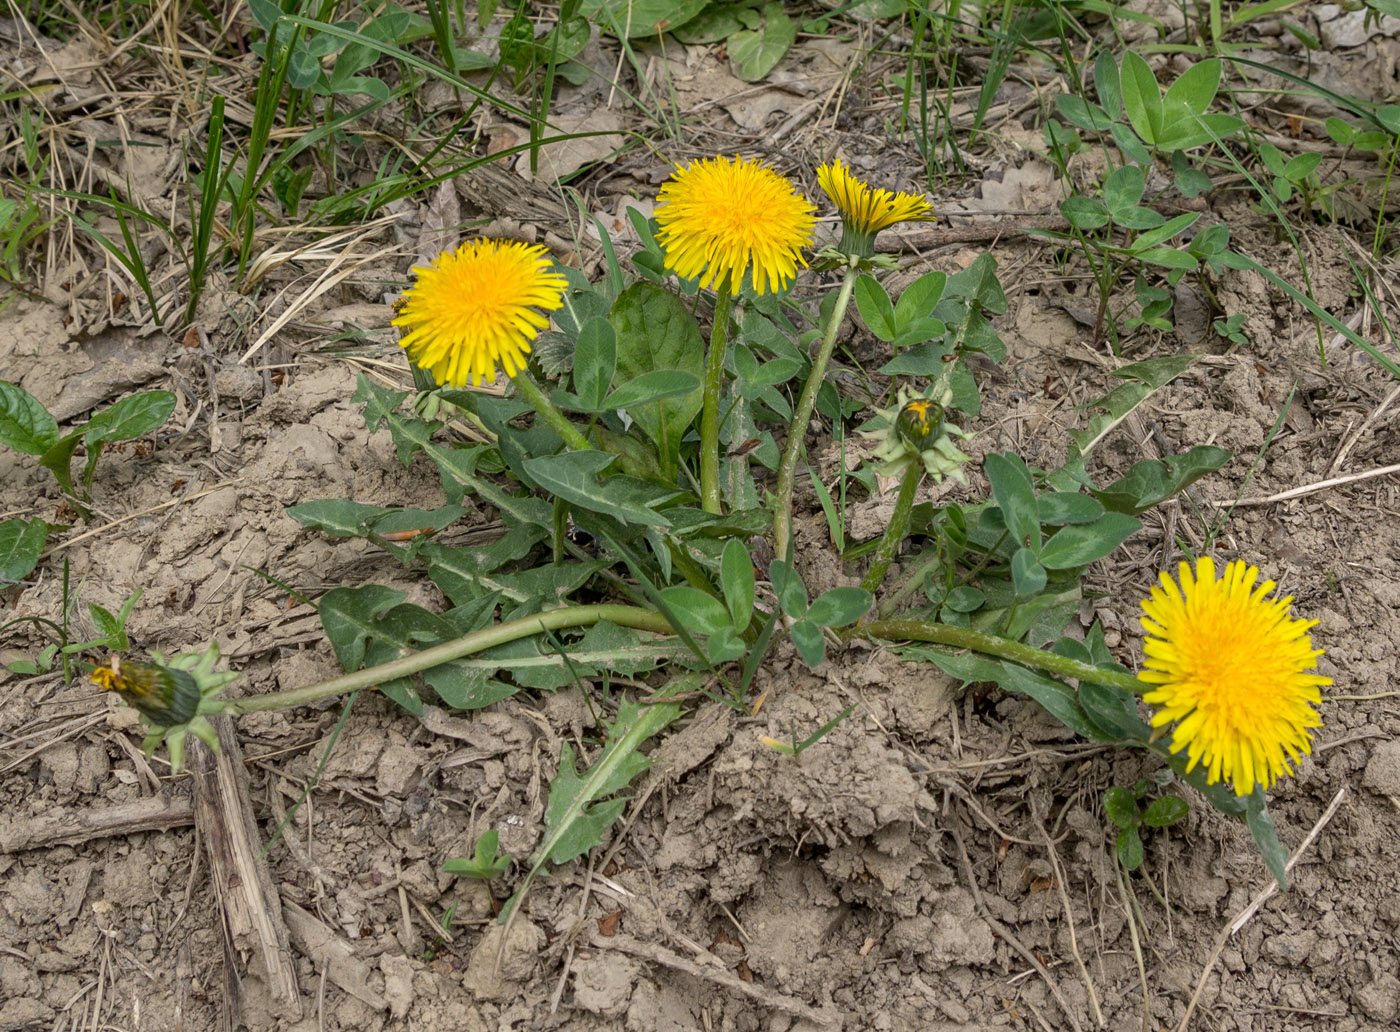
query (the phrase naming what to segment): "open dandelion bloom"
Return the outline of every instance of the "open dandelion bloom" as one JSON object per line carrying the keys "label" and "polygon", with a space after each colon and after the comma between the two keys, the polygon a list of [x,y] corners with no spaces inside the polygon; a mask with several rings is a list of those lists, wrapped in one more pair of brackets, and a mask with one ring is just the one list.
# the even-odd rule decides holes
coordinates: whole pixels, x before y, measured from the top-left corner
{"label": "open dandelion bloom", "polygon": [[700,278],[700,286],[738,289],[751,265],[754,291],[759,294],[785,288],[795,277],[798,266],[806,264],[801,252],[811,242],[814,223],[813,206],[795,190],[789,180],[756,161],[718,157],[679,167],[659,191],[656,218],[660,227],[659,242],[666,251],[666,267],[683,278]]}
{"label": "open dandelion bloom", "polygon": [[1223,578],[1217,582],[1211,558],[1198,559],[1194,577],[1187,562],[1179,565],[1180,588],[1166,573],[1143,604],[1146,666],[1138,679],[1156,687],[1143,695],[1146,702],[1162,707],[1151,720],[1155,728],[1175,722],[1171,751],[1187,750],[1188,770],[1204,763],[1210,783],[1229,780],[1238,796],[1249,795],[1257,784],[1266,789],[1310,748],[1309,730],[1322,724],[1312,705],[1320,701],[1320,688],[1332,680],[1310,672],[1322,650],[1313,649],[1308,631],[1316,622],[1290,618],[1291,597],[1266,599],[1276,586],[1272,579],[1256,585],[1260,570],[1237,560],[1227,564]]}
{"label": "open dandelion bloom", "polygon": [[441,255],[432,266],[416,267],[417,281],[405,294],[393,324],[407,329],[400,342],[418,367],[429,371],[440,385],[458,387],[495,380],[498,362],[513,379],[525,366],[531,342],[550,320],[536,309],[556,310],[562,307],[566,278],[551,268],[544,246],[479,238]]}
{"label": "open dandelion bloom", "polygon": [[932,219],[931,206],[925,197],[904,193],[896,194],[884,189],[874,189],[852,176],[842,161],[838,160],[818,168],[818,183],[837,208],[843,220],[843,237],[839,250],[862,257],[873,255],[875,235],[881,230],[905,221],[928,221]]}

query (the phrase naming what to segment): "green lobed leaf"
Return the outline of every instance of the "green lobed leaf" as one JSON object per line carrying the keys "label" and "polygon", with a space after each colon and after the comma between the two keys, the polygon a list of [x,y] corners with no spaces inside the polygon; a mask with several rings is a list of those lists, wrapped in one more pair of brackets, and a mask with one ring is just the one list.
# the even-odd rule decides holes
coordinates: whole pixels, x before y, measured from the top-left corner
{"label": "green lobed leaf", "polygon": [[1141,200],[1145,189],[1146,177],[1145,171],[1140,167],[1133,164],[1114,169],[1105,179],[1103,185],[1104,202],[1116,219],[1123,212],[1136,207]]}
{"label": "green lobed leaf", "polygon": [[639,498],[634,491],[621,491],[615,478],[605,483],[597,475],[615,462],[616,456],[598,451],[578,451],[525,459],[524,468],[542,489],[575,505],[600,513],[613,516],[625,522],[653,526],[669,526],[668,520]]}
{"label": "green lobed leaf", "polygon": [[349,673],[360,669],[364,662],[367,640],[379,633],[375,620],[376,616],[403,602],[405,596],[403,592],[380,585],[369,584],[353,588],[335,588],[325,594],[318,603],[318,612],[325,632],[343,668]]}
{"label": "green lobed leaf", "polygon": [[1081,683],[1079,690],[1079,701],[1086,714],[1107,733],[1109,739],[1124,742],[1145,742],[1151,737],[1151,728],[1137,716],[1136,696],[1113,687],[1086,680]]}
{"label": "green lobed leaf", "polygon": [[59,438],[56,420],[40,402],[21,387],[0,380],[0,440],[15,450],[32,455],[42,455],[57,443]]}
{"label": "green lobed leaf", "polygon": [[1113,741],[1086,713],[1075,691],[1063,682],[1010,662],[998,662],[999,673],[995,680],[1003,689],[1031,697],[1063,724],[1084,737],[1100,741]]}
{"label": "green lobed leaf", "polygon": [[1210,472],[1217,470],[1230,461],[1232,453],[1213,446],[1200,445],[1180,455],[1168,456],[1161,460],[1144,460],[1137,463],[1122,477],[1102,489],[1093,490],[1093,495],[1107,508],[1120,513],[1137,514],[1175,495]]}
{"label": "green lobed leaf", "polygon": [[1077,194],[1073,194],[1060,204],[1060,211],[1063,217],[1075,228],[1082,230],[1095,230],[1107,225],[1110,219],[1107,207],[1097,199]]}
{"label": "green lobed leaf", "polygon": [[42,555],[49,531],[49,525],[42,519],[11,519],[0,522],[0,583],[10,583],[20,581],[33,571]]}

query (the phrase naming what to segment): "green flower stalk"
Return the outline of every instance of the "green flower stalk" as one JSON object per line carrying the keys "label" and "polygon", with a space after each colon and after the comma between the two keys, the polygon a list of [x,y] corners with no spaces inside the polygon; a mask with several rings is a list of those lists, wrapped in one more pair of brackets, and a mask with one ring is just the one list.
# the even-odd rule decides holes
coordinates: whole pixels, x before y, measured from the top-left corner
{"label": "green flower stalk", "polygon": [[232,702],[217,698],[222,689],[242,675],[228,671],[214,671],[221,655],[216,642],[203,652],[178,656],[169,660],[159,652],[151,652],[152,662],[124,660],[113,654],[107,666],[94,668],[91,681],[106,691],[114,691],[126,702],[138,710],[151,729],[143,741],[143,749],[149,757],[164,740],[169,750],[172,770],[178,772],[184,766],[184,748],[187,735],[194,734],[213,749],[217,749],[217,733],[207,718],[232,709]]}
{"label": "green flower stalk", "polygon": [[714,322],[703,388],[700,436],[701,506],[709,513],[721,513],[719,469],[720,399],[732,295],[749,275],[756,294],[787,288],[804,262],[801,250],[810,243],[814,209],[786,178],[758,162],[718,157],[679,167],[659,191],[656,215],[666,268],[687,279],[698,279],[702,288],[714,286],[716,293]]}

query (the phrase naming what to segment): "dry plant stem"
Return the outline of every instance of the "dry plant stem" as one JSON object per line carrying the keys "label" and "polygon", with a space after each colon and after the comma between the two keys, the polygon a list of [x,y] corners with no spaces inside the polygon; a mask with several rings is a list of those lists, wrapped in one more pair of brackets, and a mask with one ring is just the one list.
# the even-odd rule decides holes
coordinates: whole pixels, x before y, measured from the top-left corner
{"label": "dry plant stem", "polygon": [[[1177,1027],[1177,1032],[1186,1032],[1209,977],[1229,940],[1243,928],[1263,904],[1278,892],[1278,883],[1271,878],[1262,890],[1258,892],[1248,906],[1227,926],[1220,933],[1210,956],[1201,974],[1184,1016]],[[1290,872],[1339,809],[1347,794],[1347,787],[1343,786],[1335,795],[1327,808],[1285,864],[1285,873]]]}
{"label": "dry plant stem", "polygon": [[786,559],[790,540],[792,499],[797,463],[815,402],[859,273],[855,268],[848,268],[845,273],[825,333],[813,362],[812,370],[800,396],[788,429],[788,435],[778,471],[774,525],[775,556],[779,559]]}
{"label": "dry plant stem", "polygon": [[1004,941],[1041,976],[1075,1032],[1082,1032],[1082,1028],[1076,1016],[1043,963],[1005,926],[992,915],[983,898],[974,871],[955,818],[947,826],[956,844],[964,873],[979,913],[994,933]]}
{"label": "dry plant stem", "polygon": [[571,451],[593,450],[593,447],[576,427],[553,405],[534,381],[527,370],[522,370],[512,378],[512,384],[522,399],[529,403],[544,422],[560,436]]}
{"label": "dry plant stem", "polygon": [[873,594],[877,591],[908,530],[914,499],[924,472],[921,462],[916,459],[910,463],[901,483],[892,517],[878,545],[874,559],[860,587]]}
{"label": "dry plant stem", "polygon": [[719,405],[727,347],[730,313],[733,298],[731,278],[726,277],[725,282],[717,287],[712,330],[703,386],[700,433],[700,475],[702,508],[708,513],[719,514],[721,510],[719,471]]}
{"label": "dry plant stem", "polygon": [[548,630],[590,626],[604,620],[626,627],[658,633],[668,633],[673,630],[664,617],[649,610],[624,605],[601,604],[557,609],[493,626],[391,662],[311,685],[268,694],[231,700],[224,712],[231,714],[273,710],[309,704],[319,700],[379,685],[489,648]]}
{"label": "dry plant stem", "polygon": [[148,831],[165,831],[191,824],[195,818],[188,798],[158,795],[140,798],[132,802],[75,811],[66,809],[46,812],[0,825],[0,853],[60,845],[74,845],[97,838],[121,836]]}
{"label": "dry plant stem", "polygon": [[1064,677],[1079,679],[1110,686],[1126,692],[1139,693],[1148,687],[1131,674],[1103,669],[1027,645],[974,630],[929,622],[909,620],[877,620],[855,626],[845,637],[857,636],[895,641],[921,641],[974,651],[1008,660]]}

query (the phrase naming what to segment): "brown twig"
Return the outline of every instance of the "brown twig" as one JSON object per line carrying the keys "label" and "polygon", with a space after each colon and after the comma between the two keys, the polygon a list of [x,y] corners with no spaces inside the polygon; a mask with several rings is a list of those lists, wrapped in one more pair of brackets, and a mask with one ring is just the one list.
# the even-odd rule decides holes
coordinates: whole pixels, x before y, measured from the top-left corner
{"label": "brown twig", "polygon": [[161,795],[142,798],[129,803],[79,810],[64,809],[42,813],[23,819],[0,819],[0,853],[61,845],[74,845],[98,838],[123,836],[146,831],[166,831],[194,823],[194,812],[190,799],[181,796],[169,797]]}

